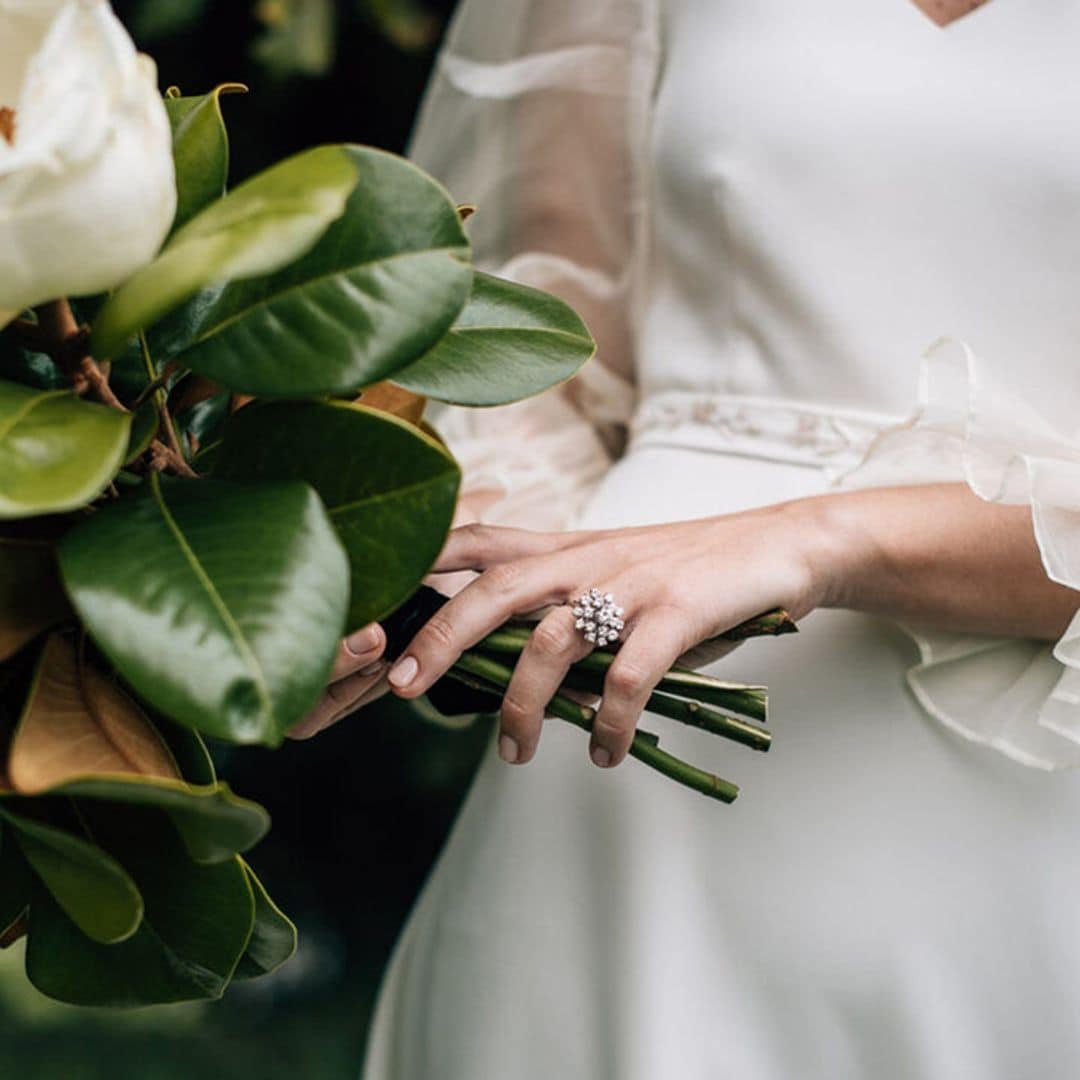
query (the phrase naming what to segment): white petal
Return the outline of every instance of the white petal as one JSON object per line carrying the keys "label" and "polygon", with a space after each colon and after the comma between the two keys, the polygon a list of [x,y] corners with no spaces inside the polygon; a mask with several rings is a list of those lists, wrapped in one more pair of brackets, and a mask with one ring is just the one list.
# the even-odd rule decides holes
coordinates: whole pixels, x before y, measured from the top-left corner
{"label": "white petal", "polygon": [[[35,55],[29,59],[17,109],[15,141],[10,148],[0,139],[0,308],[19,309],[64,295],[82,295],[112,288],[155,255],[171,224],[176,198],[169,123],[156,84],[156,71],[150,59],[140,56],[104,0],[70,0],[59,9]],[[0,38],[10,16],[0,6]]]}

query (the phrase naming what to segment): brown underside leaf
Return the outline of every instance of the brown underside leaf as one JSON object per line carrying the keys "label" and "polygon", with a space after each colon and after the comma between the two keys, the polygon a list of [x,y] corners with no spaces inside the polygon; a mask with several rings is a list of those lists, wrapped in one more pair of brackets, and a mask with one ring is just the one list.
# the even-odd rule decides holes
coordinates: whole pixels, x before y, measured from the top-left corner
{"label": "brown underside leaf", "polygon": [[25,936],[28,930],[29,920],[27,911],[23,911],[8,927],[0,929],[0,949],[6,949]]}
{"label": "brown underside leaf", "polygon": [[182,779],[179,769],[164,740],[136,704],[119,686],[91,667],[81,664],[75,646],[65,637],[54,633],[47,641],[27,703],[12,740],[7,770],[13,788],[21,794],[35,795],[73,779],[104,774],[122,774]]}
{"label": "brown underside leaf", "polygon": [[445,447],[447,446],[445,439],[441,435],[434,426],[430,424],[427,420],[421,420],[417,426],[422,432],[432,438]]}
{"label": "brown underside leaf", "polygon": [[388,413],[416,426],[420,425],[427,402],[426,397],[415,394],[388,381],[382,381],[366,388],[355,400],[367,407]]}
{"label": "brown underside leaf", "polygon": [[[177,387],[175,392],[170,396],[169,407],[171,412],[175,415],[200,403],[222,392],[224,388],[217,383],[202,376],[193,374],[185,378]],[[167,370],[171,366],[167,364],[163,370]]]}
{"label": "brown underside leaf", "polygon": [[39,633],[67,616],[70,609],[60,583],[52,543],[0,536],[0,661],[7,659]]}

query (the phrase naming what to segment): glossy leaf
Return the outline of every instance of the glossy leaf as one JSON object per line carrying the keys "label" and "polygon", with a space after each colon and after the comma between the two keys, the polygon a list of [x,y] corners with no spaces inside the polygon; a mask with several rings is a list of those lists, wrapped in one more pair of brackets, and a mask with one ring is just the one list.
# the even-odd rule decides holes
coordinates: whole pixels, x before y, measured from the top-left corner
{"label": "glossy leaf", "polygon": [[0,380],[0,519],[21,518],[76,509],[90,502],[105,488],[123,462],[131,420],[130,414],[81,400],[69,391],[43,391]]}
{"label": "glossy leaf", "polygon": [[238,391],[265,396],[294,396],[347,393],[391,375],[424,354],[447,332],[468,297],[472,272],[467,260],[469,246],[451,199],[437,183],[412,164],[392,154],[364,147],[350,147],[347,151],[360,176],[343,214],[301,260],[274,275],[234,282],[213,294],[196,298],[190,312],[178,314],[178,324],[192,335],[187,345],[174,334],[165,346],[179,350],[182,364]]}
{"label": "glossy leaf", "polygon": [[[178,402],[174,416],[175,427],[178,435],[190,447],[201,448],[219,437],[229,414],[230,395],[226,390],[218,392],[194,401],[186,406]],[[191,378],[212,386],[199,375]]]}
{"label": "glossy leaf", "polygon": [[0,817],[4,819],[6,836],[13,833],[26,860],[70,920],[89,938],[104,944],[120,942],[135,932],[143,913],[143,902],[137,887],[125,870],[108,854],[92,843],[63,829],[23,816],[11,808],[18,804],[7,797],[0,804]]}
{"label": "glossy leaf", "polygon": [[71,601],[104,651],[139,695],[168,716],[205,733],[235,742],[278,745],[287,729],[314,703],[327,681],[348,605],[348,562],[316,492],[304,484],[232,485],[217,481],[163,481],[155,473],[144,492],[104,509],[67,534],[58,548],[61,570]]}
{"label": "glossy leaf", "polygon": [[340,402],[264,402],[246,407],[231,418],[215,463],[215,476],[255,483],[271,477],[303,479],[318,491],[347,552],[352,575],[351,596],[347,625],[350,630],[387,615],[413,592],[438,555],[451,525],[460,477],[456,463],[441,445],[401,420],[359,405]]}
{"label": "glossy leaf", "polygon": [[538,393],[572,376],[592,355],[596,347],[585,324],[569,305],[547,293],[482,273],[476,273],[468,302],[450,331],[427,354],[392,377],[399,386],[441,401],[466,405],[491,406],[515,401]]}
{"label": "glossy leaf", "polygon": [[126,850],[115,850],[145,899],[145,915],[136,933],[120,944],[102,946],[87,938],[47,896],[36,893],[32,902],[26,961],[27,974],[38,990],[58,1000],[81,1005],[134,1006],[219,997],[223,993],[249,940],[254,922],[254,899],[244,870],[237,859],[205,867],[188,862],[177,842],[166,833],[150,832],[142,837],[125,837]]}
{"label": "glossy leaf", "polygon": [[74,779],[97,775],[155,776],[179,780],[180,774],[174,758],[155,728],[123,691],[95,669],[80,665],[74,644],[60,634],[52,634],[43,649],[20,721],[12,738],[6,771],[13,789],[24,795],[39,795]]}
{"label": "glossy leaf", "polygon": [[0,937],[23,915],[31,899],[33,876],[15,840],[13,829],[0,823]]}
{"label": "glossy leaf", "polygon": [[51,358],[45,354],[23,348],[10,340],[8,336],[0,335],[0,374],[6,379],[35,388],[52,390],[66,388],[69,383]]}
{"label": "glossy leaf", "polygon": [[118,288],[100,310],[93,330],[92,349],[98,357],[110,357],[120,350],[131,337],[198,292],[203,286],[274,272],[307,251],[334,219],[340,216],[356,180],[356,168],[341,147],[323,146],[297,154],[261,172],[209,206],[176,231],[159,256]]}
{"label": "glossy leaf", "polygon": [[268,831],[270,823],[269,815],[261,805],[235,795],[226,783],[218,782],[210,786],[198,786],[152,778],[94,779],[67,782],[50,793],[114,804],[150,807],[163,811],[184,844],[191,859],[200,863],[220,862],[254,846]]}
{"label": "glossy leaf", "polygon": [[47,541],[0,536],[0,661],[7,659],[38,634],[70,614],[70,608],[60,582],[53,543]]}
{"label": "glossy leaf", "polygon": [[217,777],[211,756],[201,736],[191,728],[175,723],[156,713],[152,717],[153,723],[169,748],[185,782],[197,786],[208,786],[217,783]]}
{"label": "glossy leaf", "polygon": [[239,859],[248,877],[253,894],[255,906],[255,922],[244,954],[239,961],[234,975],[234,979],[250,979],[271,973],[293,956],[297,943],[297,931],[295,926],[273,901],[252,869],[244,860]]}
{"label": "glossy leaf", "polygon": [[173,91],[166,95],[165,105],[172,129],[178,200],[174,228],[179,228],[208,205],[224,195],[228,176],[229,148],[227,132],[221,110],[220,99],[223,94],[245,92],[247,88],[235,83],[221,84],[208,94],[196,96],[179,96]]}
{"label": "glossy leaf", "polygon": [[152,397],[146,400],[134,411],[131,428],[129,435],[129,444],[124,457],[125,463],[130,463],[143,454],[157,435],[160,419],[156,403]]}

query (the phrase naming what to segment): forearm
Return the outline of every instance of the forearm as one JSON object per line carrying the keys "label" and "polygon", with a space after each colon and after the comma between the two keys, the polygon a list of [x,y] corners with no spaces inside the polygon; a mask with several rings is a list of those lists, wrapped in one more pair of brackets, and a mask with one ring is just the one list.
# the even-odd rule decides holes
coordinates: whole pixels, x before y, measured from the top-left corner
{"label": "forearm", "polygon": [[845,492],[803,501],[797,505],[807,516],[815,542],[813,559],[821,606],[840,607],[935,623],[950,629],[995,635],[1058,639],[1080,604],[1080,593],[1049,580],[1043,568],[1028,506],[1002,506],[979,499],[965,484],[939,484]]}

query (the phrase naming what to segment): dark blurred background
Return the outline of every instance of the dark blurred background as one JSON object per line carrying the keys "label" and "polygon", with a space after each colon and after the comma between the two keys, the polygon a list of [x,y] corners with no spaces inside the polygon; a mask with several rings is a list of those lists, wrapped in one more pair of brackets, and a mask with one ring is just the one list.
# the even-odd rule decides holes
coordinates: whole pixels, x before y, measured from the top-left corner
{"label": "dark blurred background", "polygon": [[[223,1002],[118,1012],[66,1008],[42,998],[24,979],[20,946],[0,953],[0,1080],[166,1080],[245,1077],[255,1080],[336,1080],[357,1077],[375,990],[395,937],[446,835],[490,731],[486,721],[455,730],[425,721],[404,703],[385,700],[309,742],[288,744],[278,751],[216,749],[220,770],[238,792],[265,804],[274,818],[273,831],[249,857],[274,897],[300,926],[300,949],[292,961],[272,977],[230,989]],[[162,88],[176,84],[186,95],[206,92],[220,82],[244,82],[251,92],[222,99],[232,143],[232,183],[298,149],[326,141],[357,141],[402,152],[453,0],[114,0],[113,6],[141,48],[156,59]]]}

